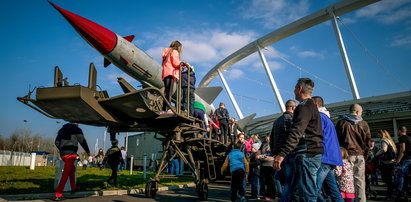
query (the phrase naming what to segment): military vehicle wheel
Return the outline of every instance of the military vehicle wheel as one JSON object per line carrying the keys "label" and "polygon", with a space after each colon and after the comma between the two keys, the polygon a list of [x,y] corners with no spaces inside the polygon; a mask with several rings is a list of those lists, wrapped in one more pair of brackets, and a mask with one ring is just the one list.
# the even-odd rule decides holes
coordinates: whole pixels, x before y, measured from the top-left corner
{"label": "military vehicle wheel", "polygon": [[208,184],[206,182],[202,181],[197,185],[198,187],[198,195],[200,200],[207,200],[208,198]]}
{"label": "military vehicle wheel", "polygon": [[156,194],[157,190],[157,185],[156,183],[158,182],[153,181],[149,181],[146,183],[145,190],[145,194],[147,198],[154,198]]}

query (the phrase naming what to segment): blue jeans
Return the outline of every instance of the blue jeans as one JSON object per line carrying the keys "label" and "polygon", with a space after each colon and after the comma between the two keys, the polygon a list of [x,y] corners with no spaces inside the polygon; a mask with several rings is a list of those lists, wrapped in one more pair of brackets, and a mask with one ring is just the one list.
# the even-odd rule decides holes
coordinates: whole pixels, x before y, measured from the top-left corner
{"label": "blue jeans", "polygon": [[121,163],[118,165],[118,169],[119,171],[124,170],[126,169],[126,165],[127,161],[126,159],[123,159]]}
{"label": "blue jeans", "polygon": [[[318,201],[323,201],[340,202],[344,202],[344,201],[338,187],[334,173],[334,169],[332,165],[326,164],[321,164],[317,174],[317,181],[318,197]],[[321,196],[321,189],[323,193],[324,198]]]}
{"label": "blue jeans", "polygon": [[411,165],[411,159],[405,159],[407,160],[402,160],[400,164],[401,168],[399,172],[398,171],[398,176],[397,180],[398,178],[397,187],[398,191],[402,191],[403,190],[404,176],[405,176],[407,171]]}
{"label": "blue jeans", "polygon": [[286,157],[283,163],[285,176],[284,188],[283,189],[280,200],[282,202],[287,202],[291,201],[292,196],[291,198],[292,182],[293,176],[295,172],[295,161],[294,157],[289,156],[287,157]]}
{"label": "blue jeans", "polygon": [[255,198],[260,196],[260,187],[259,176],[255,175],[251,173],[250,172],[251,184],[251,195],[254,199]]}
{"label": "blue jeans", "polygon": [[281,180],[279,179],[281,175],[284,175],[283,170],[282,170],[275,172],[275,176],[274,180],[277,191],[279,196],[282,196],[283,192],[283,189]]}
{"label": "blue jeans", "polygon": [[170,163],[170,174],[180,175],[178,174],[180,174],[179,159],[173,159]]}
{"label": "blue jeans", "polygon": [[292,182],[293,193],[292,194],[292,201],[317,201],[318,192],[317,185],[317,173],[319,169],[322,162],[322,154],[318,154],[312,157],[308,157],[304,154],[297,154],[295,157],[295,171],[294,176]]}

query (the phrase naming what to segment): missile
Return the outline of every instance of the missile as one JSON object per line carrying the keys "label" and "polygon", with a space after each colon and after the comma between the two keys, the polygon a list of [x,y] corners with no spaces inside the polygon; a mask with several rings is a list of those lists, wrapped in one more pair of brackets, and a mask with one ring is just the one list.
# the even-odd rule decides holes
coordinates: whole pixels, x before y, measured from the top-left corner
{"label": "missile", "polygon": [[[162,66],[146,53],[131,42],[136,37],[133,35],[123,37],[104,27],[94,22],[76,14],[66,10],[48,1],[56,10],[60,12],[63,16],[79,34],[84,39],[104,57],[104,66],[106,67],[113,64],[127,74],[140,82],[144,85],[161,89],[164,85],[162,79]],[[221,90],[209,89],[196,89],[195,100],[201,103],[205,106],[208,115],[212,109],[210,105],[217,96]]]}

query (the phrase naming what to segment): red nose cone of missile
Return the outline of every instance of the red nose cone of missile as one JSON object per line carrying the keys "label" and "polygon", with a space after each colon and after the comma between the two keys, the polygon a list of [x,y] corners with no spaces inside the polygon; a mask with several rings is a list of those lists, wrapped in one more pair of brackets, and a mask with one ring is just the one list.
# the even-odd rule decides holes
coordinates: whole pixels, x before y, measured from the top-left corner
{"label": "red nose cone of missile", "polygon": [[53,6],[59,11],[74,28],[88,43],[96,49],[102,54],[106,54],[112,51],[116,45],[117,39],[116,34],[108,29],[93,22],[89,20],[74,13],[68,11],[57,6],[50,2],[49,3]]}

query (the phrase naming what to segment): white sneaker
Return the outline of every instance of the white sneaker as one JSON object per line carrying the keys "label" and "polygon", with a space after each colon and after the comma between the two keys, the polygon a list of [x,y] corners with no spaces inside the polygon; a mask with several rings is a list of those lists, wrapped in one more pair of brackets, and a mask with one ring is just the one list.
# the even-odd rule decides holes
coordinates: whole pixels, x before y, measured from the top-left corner
{"label": "white sneaker", "polygon": [[165,113],[170,114],[174,114],[174,112],[170,109]]}

